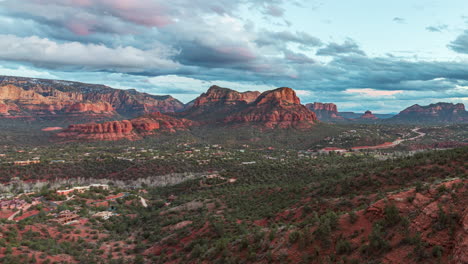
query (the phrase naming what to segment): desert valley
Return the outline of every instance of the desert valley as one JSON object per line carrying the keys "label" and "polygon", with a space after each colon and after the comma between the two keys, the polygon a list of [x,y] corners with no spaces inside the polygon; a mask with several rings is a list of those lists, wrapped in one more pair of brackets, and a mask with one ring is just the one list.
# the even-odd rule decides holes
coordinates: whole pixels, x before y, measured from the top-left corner
{"label": "desert valley", "polygon": [[394,115],[378,115],[368,111],[364,113],[342,113],[334,103],[302,103],[293,89],[284,87],[262,92],[244,92],[213,86],[190,103],[184,104],[170,96],[157,96],[133,91],[75,82],[3,76],[0,80],[0,131],[1,229],[1,263],[196,263],[463,263],[467,261],[467,186],[468,116],[463,104],[438,103],[425,106],[413,105]]}

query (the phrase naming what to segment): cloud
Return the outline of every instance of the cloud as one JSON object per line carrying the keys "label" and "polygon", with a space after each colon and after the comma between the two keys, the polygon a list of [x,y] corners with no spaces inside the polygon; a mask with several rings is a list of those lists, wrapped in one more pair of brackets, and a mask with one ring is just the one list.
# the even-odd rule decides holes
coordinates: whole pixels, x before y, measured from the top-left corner
{"label": "cloud", "polygon": [[399,17],[394,17],[392,20],[393,22],[401,24],[405,24],[406,22],[407,21],[403,18]]}
{"label": "cloud", "polygon": [[271,31],[264,31],[260,32],[258,38],[256,39],[256,43],[261,46],[266,46],[270,45],[275,46],[282,46],[286,43],[292,43],[299,44],[305,47],[315,47],[320,46],[323,44],[321,40],[305,32],[298,31],[294,32],[286,31],[279,31],[275,32]]}
{"label": "cloud", "polygon": [[124,47],[110,48],[103,45],[89,44],[84,44],[77,42],[70,42],[60,43],[52,41],[46,38],[32,37],[19,37],[12,35],[0,35],[0,59],[8,61],[17,61],[28,62],[40,66],[52,68],[63,66],[68,66],[98,70],[117,70],[133,72],[137,72],[147,68],[153,68],[176,69],[180,65],[168,58],[176,52],[163,46],[156,46],[152,49],[148,50],[141,50],[130,46]]}
{"label": "cloud", "polygon": [[403,91],[401,90],[393,90],[395,91],[387,90],[378,90],[367,88],[363,89],[347,89],[346,88],[345,93],[354,93],[361,94],[374,97],[391,96],[399,93],[403,93]]}
{"label": "cloud", "polygon": [[444,31],[448,29],[448,25],[444,24],[439,25],[431,26],[426,27],[426,30],[432,32],[440,32]]}
{"label": "cloud", "polygon": [[343,44],[334,43],[330,43],[325,47],[321,49],[319,49],[316,53],[316,55],[323,56],[334,56],[344,54],[350,54],[365,55],[365,52],[361,50],[359,46],[352,40],[351,39],[347,39]]}
{"label": "cloud", "polygon": [[462,33],[464,34],[459,35],[456,39],[449,44],[448,47],[454,51],[459,53],[468,54],[468,30],[466,30]]}

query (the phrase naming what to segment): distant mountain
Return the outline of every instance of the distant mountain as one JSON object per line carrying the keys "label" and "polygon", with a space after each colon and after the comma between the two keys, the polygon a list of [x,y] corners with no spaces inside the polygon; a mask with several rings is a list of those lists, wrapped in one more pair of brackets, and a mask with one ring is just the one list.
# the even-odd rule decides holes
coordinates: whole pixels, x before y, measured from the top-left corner
{"label": "distant mountain", "polygon": [[84,115],[93,116],[112,116],[118,114],[127,117],[133,117],[154,112],[173,112],[182,110],[184,106],[181,102],[170,96],[157,96],[138,92],[135,90],[123,90],[111,88],[103,85],[88,84],[75,82],[29,78],[4,76],[0,76],[0,117],[10,117],[29,116],[33,117],[62,116],[80,116]]}
{"label": "distant mountain", "polygon": [[376,120],[379,118],[377,117],[369,110],[367,110],[364,114],[360,116],[360,119],[372,120]]}
{"label": "distant mountain", "polygon": [[465,111],[465,106],[461,103],[456,104],[440,102],[435,104],[431,104],[427,106],[421,106],[417,104],[409,107],[402,111],[397,115],[388,120],[392,122],[407,123],[449,123],[468,122],[468,114],[466,110]]}
{"label": "distant mountain", "polygon": [[[348,112],[339,112],[339,115],[347,119],[356,119],[360,118],[363,114],[362,113]],[[392,117],[396,114],[376,114],[372,113],[374,116],[380,119],[387,119]]]}
{"label": "distant mountain", "polygon": [[58,133],[57,137],[68,141],[85,140],[93,140],[108,141],[125,139],[132,140],[136,140],[140,139],[144,136],[152,135],[161,132],[175,132],[181,130],[186,130],[197,123],[184,119],[179,119],[159,113],[153,113],[129,120],[117,121],[111,121],[98,124],[94,123],[71,125],[63,131]]}
{"label": "distant mountain", "polygon": [[339,115],[338,110],[336,104],[330,103],[325,103],[313,102],[315,103],[310,103],[305,105],[305,106],[316,114],[318,119],[322,121],[334,121],[341,120],[345,119],[343,117]]}

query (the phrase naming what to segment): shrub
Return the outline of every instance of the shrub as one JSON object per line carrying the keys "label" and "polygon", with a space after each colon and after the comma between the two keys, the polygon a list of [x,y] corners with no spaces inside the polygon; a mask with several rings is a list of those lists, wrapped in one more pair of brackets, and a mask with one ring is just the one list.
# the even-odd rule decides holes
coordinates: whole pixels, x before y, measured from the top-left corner
{"label": "shrub", "polygon": [[348,217],[349,215],[349,222],[353,224],[357,221],[358,217],[354,211],[350,211],[352,212],[349,212]]}
{"label": "shrub", "polygon": [[298,231],[294,231],[290,233],[289,236],[289,241],[292,245],[293,244],[298,241],[301,236],[301,235]]}
{"label": "shrub", "polygon": [[441,258],[443,254],[443,248],[439,245],[437,245],[432,248],[432,255],[437,258]]}
{"label": "shrub", "polygon": [[385,218],[385,222],[386,226],[393,226],[399,223],[401,219],[398,209],[394,204],[390,204],[392,205],[386,205],[384,209]]}
{"label": "shrub", "polygon": [[346,240],[339,240],[336,245],[336,250],[337,254],[347,254],[351,253],[352,249],[352,246],[350,242]]}

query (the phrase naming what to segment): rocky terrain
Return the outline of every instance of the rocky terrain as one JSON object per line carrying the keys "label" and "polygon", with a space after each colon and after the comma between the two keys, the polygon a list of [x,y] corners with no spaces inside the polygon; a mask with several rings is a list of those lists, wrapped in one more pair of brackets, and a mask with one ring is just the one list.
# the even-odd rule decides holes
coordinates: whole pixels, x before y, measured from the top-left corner
{"label": "rocky terrain", "polygon": [[330,103],[322,103],[317,102],[313,103],[310,103],[305,105],[305,106],[316,114],[318,119],[322,121],[332,121],[341,120],[345,119],[343,117],[339,115],[338,110],[336,104]]}
{"label": "rocky terrain", "polygon": [[140,139],[144,136],[155,134],[157,132],[175,132],[179,130],[186,130],[196,123],[185,119],[179,119],[162,114],[158,112],[157,113],[149,114],[135,119],[119,121],[112,121],[101,123],[94,123],[71,125],[66,129],[58,133],[57,137],[70,141],[81,140],[97,140],[108,141],[125,139],[132,140]]}
{"label": "rocky terrain", "polygon": [[460,103],[456,104],[439,102],[441,103],[432,104],[425,106],[421,106],[417,104],[409,107],[402,111],[397,115],[390,119],[390,121],[397,122],[420,123],[426,122],[429,123],[439,123],[468,122],[468,114],[465,108],[464,104]]}
{"label": "rocky terrain", "polygon": [[169,96],[156,96],[138,92],[134,90],[120,90],[101,85],[87,84],[74,82],[14,77],[0,76],[0,116],[5,117],[26,116],[39,117],[43,116],[78,115],[100,115],[113,116],[117,114],[127,117],[133,117],[154,112],[173,112],[182,110],[184,106],[181,102]]}

